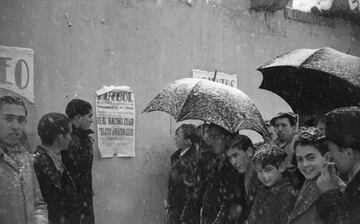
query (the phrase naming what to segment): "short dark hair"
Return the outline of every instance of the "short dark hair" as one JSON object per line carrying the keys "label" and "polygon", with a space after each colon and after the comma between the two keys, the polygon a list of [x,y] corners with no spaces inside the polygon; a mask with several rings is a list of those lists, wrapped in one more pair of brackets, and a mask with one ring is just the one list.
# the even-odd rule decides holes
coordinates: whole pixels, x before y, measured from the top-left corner
{"label": "short dark hair", "polygon": [[215,129],[219,130],[220,134],[231,137],[233,137],[238,133],[232,133],[227,130],[224,128],[218,125],[212,123],[210,124],[209,125],[209,130],[214,129]]}
{"label": "short dark hair", "polygon": [[285,161],[286,156],[287,158],[287,153],[282,149],[273,143],[270,143],[266,142],[257,146],[256,152],[255,153],[253,157],[253,163],[255,164],[260,163],[262,167],[264,167],[268,165],[272,165],[276,167],[277,168],[279,168],[280,164]]}
{"label": "short dark hair", "polygon": [[231,144],[230,149],[234,148],[238,148],[239,150],[246,151],[249,147],[253,147],[253,144],[249,137],[245,135],[238,135],[238,136],[235,141]]}
{"label": "short dark hair", "polygon": [[351,148],[356,151],[360,153],[360,107],[352,106],[350,107],[344,107],[335,109],[332,111],[325,114],[326,119],[325,138],[333,142],[339,146],[341,151],[341,148]]}
{"label": "short dark hair", "polygon": [[71,119],[73,119],[76,115],[80,115],[82,116],[88,114],[92,108],[91,104],[89,102],[79,99],[72,99],[67,105],[65,112],[67,116]]}
{"label": "short dark hair", "polygon": [[196,134],[196,126],[192,124],[183,124],[177,128],[175,132],[177,134],[180,129],[182,129],[184,134],[184,139],[188,139],[194,134]]}
{"label": "short dark hair", "polygon": [[294,143],[293,147],[295,151],[297,147],[297,146],[301,145],[302,146],[311,145],[318,149],[318,150],[322,156],[323,155],[329,151],[328,147],[324,143],[324,136],[320,131],[320,130],[314,127],[307,127],[309,128],[302,127],[295,136],[294,139]]}
{"label": "short dark hair", "polygon": [[42,116],[42,117],[39,122],[38,127],[38,134],[41,140],[42,144],[43,144],[48,146],[53,144],[56,139],[58,135],[65,134],[66,134],[70,132],[70,126],[69,128],[70,121],[68,118],[65,114],[57,113],[49,113]]}
{"label": "short dark hair", "polygon": [[27,113],[27,109],[23,100],[20,98],[16,96],[11,96],[10,95],[6,96],[0,97],[0,107],[1,109],[2,105],[7,104],[19,105],[23,107],[25,111],[25,115],[27,116],[28,112]]}

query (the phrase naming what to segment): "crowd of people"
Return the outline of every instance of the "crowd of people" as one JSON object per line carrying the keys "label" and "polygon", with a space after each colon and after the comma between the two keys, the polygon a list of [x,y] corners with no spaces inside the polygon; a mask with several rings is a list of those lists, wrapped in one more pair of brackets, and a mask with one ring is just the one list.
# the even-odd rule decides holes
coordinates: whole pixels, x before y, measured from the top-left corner
{"label": "crowd of people", "polygon": [[197,127],[191,124],[183,124],[175,131],[175,142],[178,149],[171,156],[171,162],[172,166],[169,177],[168,194],[165,210],[168,224],[328,224],[351,224],[360,223],[360,107],[347,107],[336,109],[326,114],[312,118],[304,127],[298,128],[297,116],[290,112],[281,112],[266,123],[271,139],[254,145],[248,136],[232,133],[217,125],[210,123],[205,123]]}
{"label": "crowd of people", "polygon": [[91,172],[93,161],[93,140],[90,135],[94,132],[89,128],[92,122],[92,107],[90,103],[79,99],[75,99],[68,103],[65,111],[66,115],[62,113],[49,113],[42,116],[38,124],[37,132],[41,141],[33,154],[24,149],[21,143],[21,139],[25,130],[28,115],[26,106],[20,98],[13,96],[5,96],[0,98],[0,206],[0,224],[94,224],[92,176]]}
{"label": "crowd of people", "polygon": [[[297,116],[290,112],[281,112],[266,123],[271,138],[266,138],[264,142],[254,144],[248,136],[230,132],[216,124],[205,123],[197,127],[191,124],[183,124],[175,131],[175,142],[178,149],[171,156],[170,160],[172,165],[169,177],[166,210],[167,224],[340,224],[351,224],[360,223],[360,107],[347,107],[336,109],[314,119],[308,127],[298,128]],[[52,112],[41,117],[37,131],[41,141],[33,154],[24,149],[21,143],[22,135],[25,131],[28,113],[25,104],[20,98],[12,96],[0,97],[0,224],[94,224],[92,179],[93,145],[91,126],[93,113],[91,104],[77,98],[68,103],[64,114]]]}

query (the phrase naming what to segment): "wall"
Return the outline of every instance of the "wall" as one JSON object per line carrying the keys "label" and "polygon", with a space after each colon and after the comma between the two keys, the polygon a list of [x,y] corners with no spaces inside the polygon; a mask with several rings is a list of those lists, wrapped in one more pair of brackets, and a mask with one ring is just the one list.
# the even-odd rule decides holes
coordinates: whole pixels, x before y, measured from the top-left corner
{"label": "wall", "polygon": [[98,151],[95,147],[94,177],[96,221],[103,224],[124,223],[138,224],[142,223],[155,224],[164,222],[164,202],[167,191],[167,178],[169,167],[169,154],[175,150],[172,133],[177,124],[168,115],[160,112],[145,114],[140,113],[158,91],[169,82],[184,77],[190,77],[192,67],[210,71],[217,70],[231,74],[238,73],[239,87],[253,99],[266,120],[280,110],[290,109],[282,99],[267,91],[257,89],[263,76],[255,69],[268,60],[286,51],[298,48],[316,48],[328,46],[360,56],[360,34],[359,27],[337,19],[335,28],[302,23],[284,18],[282,11],[271,13],[249,11],[250,2],[246,0],[194,0],[190,6],[186,1],[174,0],[46,0],[1,0],[0,5],[0,45],[33,48],[35,53],[35,105],[31,106],[31,120],[28,130],[33,147],[39,142],[34,131],[40,116],[49,111],[63,111],[68,101],[76,96],[95,103],[95,91],[106,85],[129,85],[136,91],[137,122],[136,127],[136,158],[124,158],[100,159]]}

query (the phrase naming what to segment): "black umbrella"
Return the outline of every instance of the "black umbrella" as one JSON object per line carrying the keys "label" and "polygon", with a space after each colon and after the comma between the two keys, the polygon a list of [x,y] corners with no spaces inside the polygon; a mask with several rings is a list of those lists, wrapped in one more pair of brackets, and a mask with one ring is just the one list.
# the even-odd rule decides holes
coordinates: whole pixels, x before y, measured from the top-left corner
{"label": "black umbrella", "polygon": [[337,51],[331,48],[322,48],[318,49],[299,49],[289,52],[277,57],[257,69],[263,74],[263,80],[260,86],[261,89],[265,89],[275,93],[284,99],[292,108],[297,113],[305,115],[325,113],[335,108],[344,106],[359,105],[360,99],[360,58]]}

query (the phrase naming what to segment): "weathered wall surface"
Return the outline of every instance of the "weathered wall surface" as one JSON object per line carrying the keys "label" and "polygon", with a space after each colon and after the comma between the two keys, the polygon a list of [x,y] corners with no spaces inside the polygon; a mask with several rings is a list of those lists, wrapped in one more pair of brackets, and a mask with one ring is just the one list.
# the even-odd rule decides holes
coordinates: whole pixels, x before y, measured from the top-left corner
{"label": "weathered wall surface", "polygon": [[106,85],[127,85],[135,89],[137,114],[136,127],[136,158],[100,159],[97,147],[94,166],[95,210],[97,223],[111,224],[115,223],[148,224],[164,223],[164,202],[167,191],[167,176],[169,168],[169,154],[174,151],[172,131],[176,125],[167,114],[159,113],[141,114],[142,110],[157,92],[169,82],[184,77],[190,77],[192,67],[210,71],[217,70],[231,74],[238,73],[239,87],[253,99],[266,119],[280,110],[289,108],[283,100],[269,92],[257,89],[263,76],[255,70],[264,62],[286,51],[298,48],[315,48],[328,46],[360,56],[360,34],[359,27],[343,21],[336,21],[335,28],[302,23],[284,18],[282,10],[275,13],[249,12],[250,0],[194,0],[192,6],[180,0],[51,0],[1,0],[0,5],[0,45],[33,48],[35,53],[35,105],[31,106],[31,121],[28,128],[33,146],[38,142],[35,131],[35,126],[41,115],[50,111],[63,111],[68,101],[75,96],[95,103],[95,91]]}

